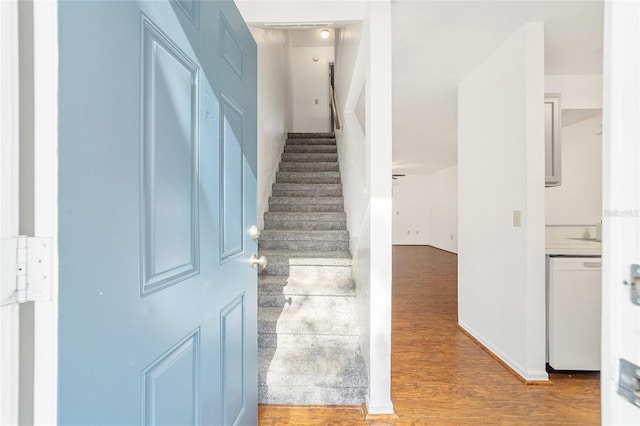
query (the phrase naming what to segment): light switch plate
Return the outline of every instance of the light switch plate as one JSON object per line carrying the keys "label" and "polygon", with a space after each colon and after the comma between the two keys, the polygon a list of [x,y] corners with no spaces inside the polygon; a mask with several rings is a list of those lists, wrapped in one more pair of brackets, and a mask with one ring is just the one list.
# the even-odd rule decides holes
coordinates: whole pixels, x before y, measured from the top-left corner
{"label": "light switch plate", "polygon": [[514,210],[513,213],[513,226],[516,227],[521,227],[521,211],[519,210]]}

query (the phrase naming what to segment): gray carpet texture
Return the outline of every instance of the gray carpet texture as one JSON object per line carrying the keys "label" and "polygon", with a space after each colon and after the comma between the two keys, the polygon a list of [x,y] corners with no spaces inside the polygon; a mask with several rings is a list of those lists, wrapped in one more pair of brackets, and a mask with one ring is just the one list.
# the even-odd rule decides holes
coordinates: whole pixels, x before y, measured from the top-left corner
{"label": "gray carpet texture", "polygon": [[265,228],[259,237],[259,255],[267,256],[268,266],[260,272],[258,279],[259,289],[258,327],[259,337],[259,403],[268,404],[303,405],[356,405],[365,402],[368,380],[365,364],[360,349],[360,330],[356,302],[356,290],[352,275],[352,265],[335,137],[333,133],[289,133],[269,203],[269,212],[265,213]]}

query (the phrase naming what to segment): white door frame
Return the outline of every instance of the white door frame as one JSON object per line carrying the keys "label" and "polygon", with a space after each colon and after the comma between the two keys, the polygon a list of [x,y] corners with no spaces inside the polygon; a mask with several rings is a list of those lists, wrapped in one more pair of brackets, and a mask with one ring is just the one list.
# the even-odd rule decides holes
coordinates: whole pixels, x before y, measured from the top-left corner
{"label": "white door frame", "polygon": [[[19,226],[19,106],[18,31],[18,0],[0,1],[0,207],[0,238],[11,238],[18,236]],[[11,304],[0,308],[0,424],[18,424],[19,403],[18,399],[19,381],[19,305]],[[6,279],[15,282],[15,276],[10,271]],[[3,271],[3,277],[7,271]]]}
{"label": "white door frame", "polygon": [[58,239],[57,170],[58,126],[58,37],[57,18],[58,4],[57,0],[35,0],[33,5],[34,23],[34,155],[34,227],[35,237],[52,237],[52,300],[48,302],[34,302],[35,329],[34,338],[34,425],[51,425],[57,423],[57,384],[58,310],[58,257],[57,253]]}
{"label": "white door frame", "polygon": [[602,424],[611,425],[640,424],[640,409],[618,395],[619,360],[624,359],[640,365],[640,307],[631,304],[629,286],[624,285],[624,281],[630,281],[630,264],[640,264],[640,132],[640,3],[606,0],[605,7],[603,141],[603,272],[601,400],[602,408]]}

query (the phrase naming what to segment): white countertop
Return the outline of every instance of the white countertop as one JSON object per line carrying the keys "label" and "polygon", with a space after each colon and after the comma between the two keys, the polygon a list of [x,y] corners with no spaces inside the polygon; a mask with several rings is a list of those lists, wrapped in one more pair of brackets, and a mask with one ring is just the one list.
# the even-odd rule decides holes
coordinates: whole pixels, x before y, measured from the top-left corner
{"label": "white countertop", "polygon": [[581,226],[575,226],[546,226],[545,255],[586,256],[601,256],[601,242],[595,240],[596,230],[595,225]]}

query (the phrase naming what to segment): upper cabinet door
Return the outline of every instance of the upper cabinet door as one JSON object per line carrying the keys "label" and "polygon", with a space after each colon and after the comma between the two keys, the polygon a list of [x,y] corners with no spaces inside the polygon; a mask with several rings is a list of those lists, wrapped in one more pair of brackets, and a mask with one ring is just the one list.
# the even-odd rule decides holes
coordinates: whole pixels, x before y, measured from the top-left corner
{"label": "upper cabinet door", "polygon": [[561,119],[560,94],[547,94],[545,97],[545,107],[544,111],[545,117],[545,187],[561,185]]}

